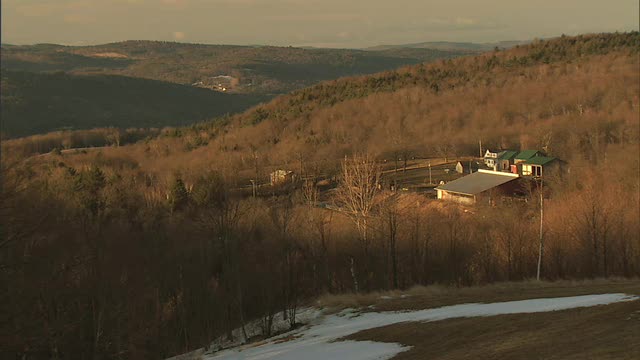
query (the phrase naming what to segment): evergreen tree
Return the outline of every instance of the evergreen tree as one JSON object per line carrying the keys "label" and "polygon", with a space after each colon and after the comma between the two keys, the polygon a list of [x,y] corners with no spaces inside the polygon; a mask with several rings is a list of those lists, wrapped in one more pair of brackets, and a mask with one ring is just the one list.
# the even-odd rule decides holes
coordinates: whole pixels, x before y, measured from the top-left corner
{"label": "evergreen tree", "polygon": [[103,172],[98,166],[94,166],[89,169],[79,173],[76,178],[75,188],[81,203],[84,208],[89,211],[90,215],[95,218],[104,209],[106,204],[101,195],[101,191],[106,185],[105,177]]}
{"label": "evergreen tree", "polygon": [[172,212],[182,210],[188,203],[189,199],[189,195],[183,181],[180,177],[176,177],[170,189],[169,198],[169,205]]}

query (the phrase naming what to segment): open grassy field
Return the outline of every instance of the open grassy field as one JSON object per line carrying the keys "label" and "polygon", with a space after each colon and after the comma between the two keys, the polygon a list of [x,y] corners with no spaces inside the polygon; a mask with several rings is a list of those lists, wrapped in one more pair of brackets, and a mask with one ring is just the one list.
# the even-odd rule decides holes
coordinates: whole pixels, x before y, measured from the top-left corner
{"label": "open grassy field", "polygon": [[[344,339],[364,341],[391,342],[412,346],[411,350],[398,354],[395,359],[640,359],[640,302],[633,301],[608,305],[551,312],[454,319],[422,323],[402,323],[363,331]],[[533,282],[496,284],[488,286],[459,289],[434,287],[416,288],[404,293],[375,294],[359,297],[326,297],[320,300],[325,306],[343,306],[374,305],[376,311],[388,310],[423,309],[470,302],[496,302],[525,299],[557,297],[605,293],[623,293],[640,295],[640,281],[622,280],[607,281],[597,280],[584,282],[537,283]]]}

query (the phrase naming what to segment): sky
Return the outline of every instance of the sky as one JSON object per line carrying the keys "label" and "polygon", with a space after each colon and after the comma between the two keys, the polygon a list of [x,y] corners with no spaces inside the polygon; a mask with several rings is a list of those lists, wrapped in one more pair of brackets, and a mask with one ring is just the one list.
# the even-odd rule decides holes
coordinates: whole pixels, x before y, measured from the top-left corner
{"label": "sky", "polygon": [[1,32],[2,43],[19,44],[52,43],[75,45],[97,44],[128,40],[158,40],[213,44],[304,46],[347,48],[360,48],[385,44],[403,44],[433,41],[486,42],[510,40],[524,40],[585,33],[639,30],[639,0],[372,0],[1,0],[2,17]]}

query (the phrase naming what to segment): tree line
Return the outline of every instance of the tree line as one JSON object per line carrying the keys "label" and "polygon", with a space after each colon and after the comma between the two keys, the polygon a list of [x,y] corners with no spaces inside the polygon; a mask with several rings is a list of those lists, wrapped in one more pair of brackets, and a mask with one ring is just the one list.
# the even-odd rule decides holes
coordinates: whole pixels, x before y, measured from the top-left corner
{"label": "tree line", "polygon": [[[60,163],[51,166],[48,178],[38,177],[28,165],[3,164],[0,260],[3,305],[0,338],[3,356],[30,358],[154,358],[170,356],[204,346],[218,336],[232,336],[231,330],[244,327],[251,320],[261,320],[263,336],[271,335],[274,316],[284,316],[295,328],[297,309],[322,293],[362,292],[434,284],[461,286],[535,277],[538,252],[538,195],[533,188],[527,201],[507,201],[465,209],[416,194],[383,192],[377,185],[379,178],[378,164],[365,156],[343,160],[332,210],[318,205],[327,200],[314,181],[302,181],[295,190],[278,196],[260,191],[254,198],[233,190],[234,174],[223,169],[203,173],[195,182],[186,185],[179,173],[165,184],[150,184],[133,171],[114,172],[98,165],[76,168]],[[548,183],[545,204],[545,249],[541,274],[546,280],[640,275],[640,250],[639,207],[637,186],[632,182],[607,182],[594,170],[577,167],[577,180]]]}

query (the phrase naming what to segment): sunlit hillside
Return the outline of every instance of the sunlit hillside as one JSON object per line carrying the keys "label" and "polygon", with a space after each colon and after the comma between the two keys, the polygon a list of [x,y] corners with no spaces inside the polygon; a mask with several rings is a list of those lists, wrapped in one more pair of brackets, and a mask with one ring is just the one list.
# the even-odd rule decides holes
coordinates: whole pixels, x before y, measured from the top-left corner
{"label": "sunlit hillside", "polygon": [[[640,170],[640,36],[639,32],[563,37],[485,54],[405,67],[392,71],[328,81],[284,95],[240,113],[189,126],[155,130],[120,130],[111,128],[55,133],[9,140],[2,143],[1,232],[0,277],[8,292],[1,293],[0,354],[28,354],[38,359],[73,353],[77,358],[164,358],[208,347],[214,339],[261,341],[273,335],[276,315],[289,330],[298,328],[296,312],[306,305],[321,305],[317,300],[321,294],[372,293],[368,296],[348,295],[333,303],[337,307],[386,305],[379,291],[443,284],[458,288],[504,281],[522,281],[537,277],[547,280],[640,277],[640,190],[637,183]],[[351,336],[355,340],[399,341],[416,347],[404,355],[420,358],[427,345],[434,355],[452,351],[437,334],[451,334],[456,329],[482,329],[483,343],[499,348],[496,357],[535,354],[519,342],[537,329],[535,345],[553,342],[547,353],[565,354],[553,334],[566,334],[565,323],[588,332],[595,340],[579,348],[588,354],[618,354],[636,339],[601,332],[610,329],[633,333],[632,302],[561,313],[446,320],[434,327],[385,321],[392,331],[377,327]],[[564,172],[542,178],[503,175],[520,180],[518,194],[470,204],[446,202],[429,193],[393,182],[416,171],[415,183],[424,188],[451,184],[459,164],[480,156],[480,149],[536,150],[560,159]],[[482,288],[443,294],[438,287],[388,302],[389,310],[420,309],[463,302],[494,301],[575,295],[622,291],[638,295],[637,281],[621,285],[607,282],[562,289],[539,287],[519,289]],[[308,327],[302,327],[280,346],[304,342]],[[505,351],[505,336],[516,337],[520,352]],[[349,327],[349,317],[327,317]],[[469,346],[483,347],[466,335]],[[416,330],[427,334],[416,341]]]}

